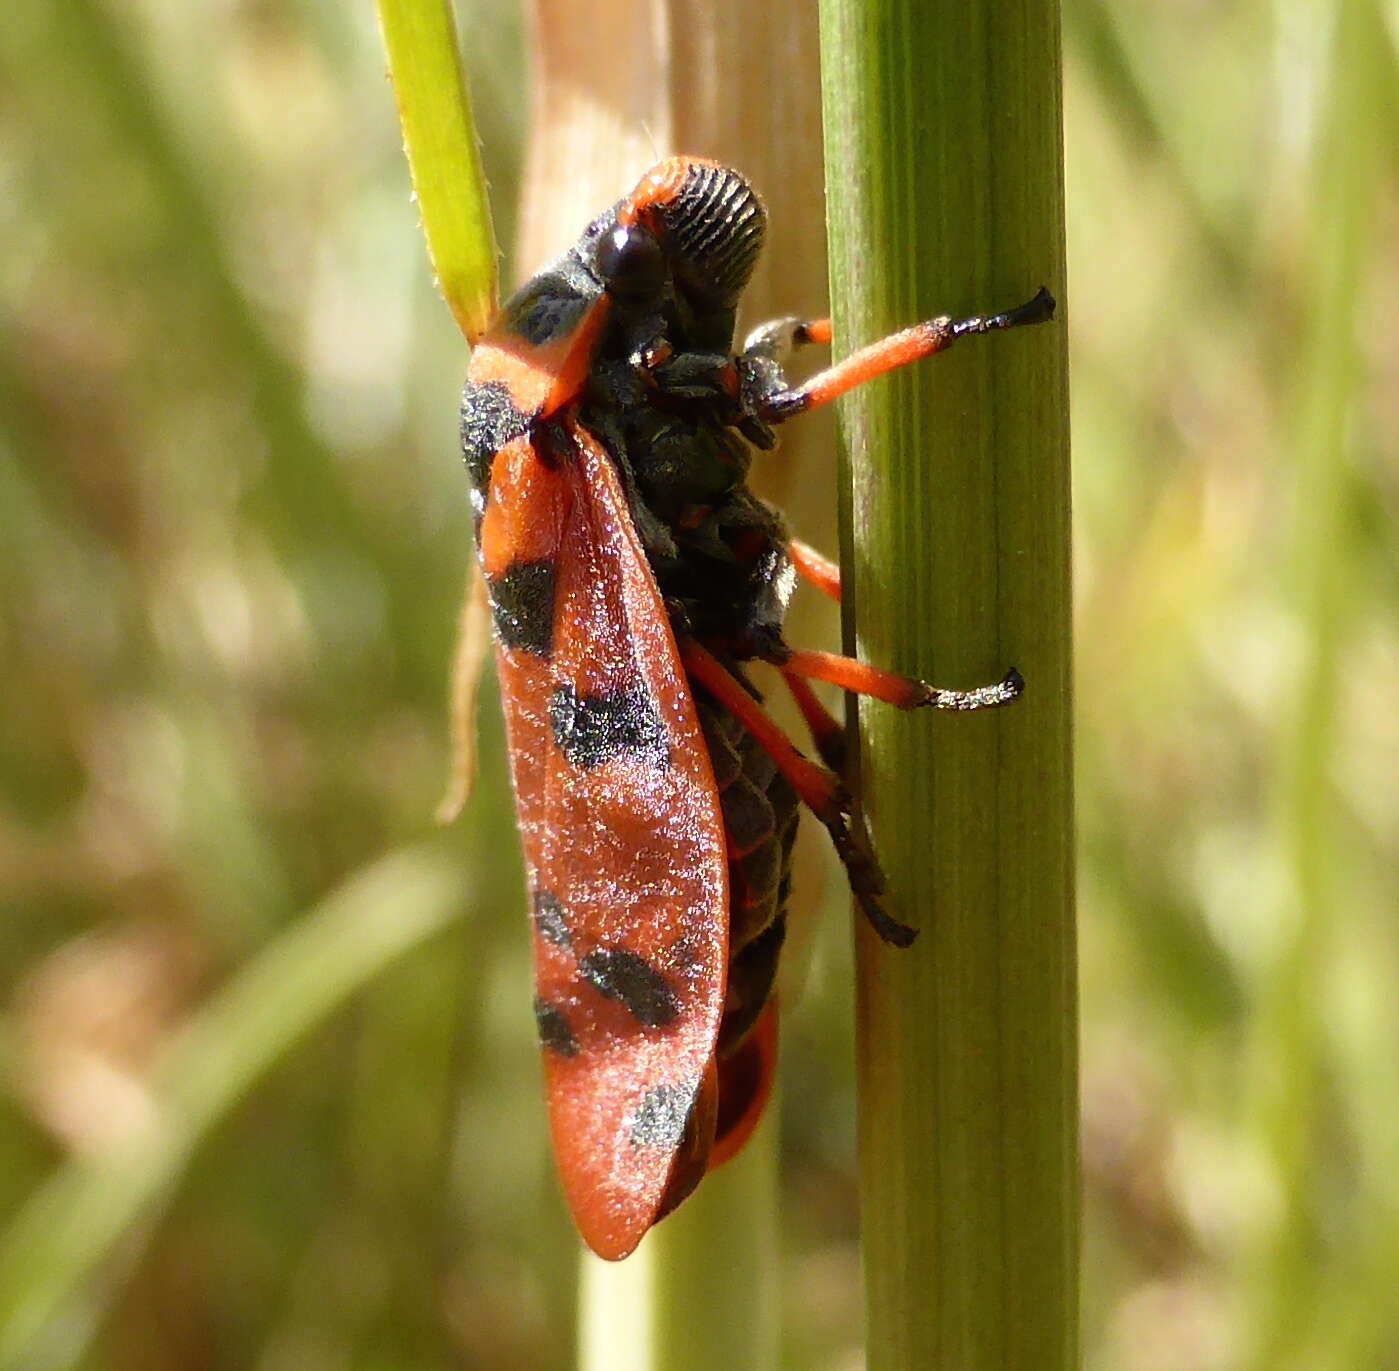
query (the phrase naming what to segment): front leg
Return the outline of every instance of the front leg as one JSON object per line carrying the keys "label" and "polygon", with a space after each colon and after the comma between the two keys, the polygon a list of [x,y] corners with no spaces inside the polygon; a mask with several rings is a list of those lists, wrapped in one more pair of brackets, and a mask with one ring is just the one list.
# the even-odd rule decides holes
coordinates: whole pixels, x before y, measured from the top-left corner
{"label": "front leg", "polygon": [[772,396],[790,393],[790,384],[785,374],[785,363],[795,349],[812,344],[828,344],[831,340],[831,321],[827,319],[804,321],[792,316],[771,321],[756,328],[746,338],[743,351],[736,360],[740,398],[744,418],[740,425],[746,436],[758,446],[770,449],[776,441],[767,419]]}
{"label": "front leg", "polygon": [[792,386],[784,374],[783,363],[793,348],[809,342],[829,343],[832,329],[828,319],[804,323],[790,317],[761,327],[750,336],[738,361],[744,411],[766,427],[830,402],[868,380],[946,349],[959,339],[973,335],[1047,322],[1054,314],[1055,300],[1043,287],[1031,300],[1009,311],[993,315],[979,315],[957,320],[942,315],[866,346],[798,386]]}

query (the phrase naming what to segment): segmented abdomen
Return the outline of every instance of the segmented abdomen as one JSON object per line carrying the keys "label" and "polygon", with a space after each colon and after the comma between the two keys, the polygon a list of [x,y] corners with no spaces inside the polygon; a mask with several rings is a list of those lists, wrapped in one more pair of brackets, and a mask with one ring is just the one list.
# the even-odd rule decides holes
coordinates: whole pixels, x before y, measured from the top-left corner
{"label": "segmented abdomen", "polygon": [[[695,686],[696,705],[718,788],[729,854],[730,923],[727,989],[716,1054],[719,1073],[719,1118],[715,1146],[721,1160],[742,1140],[725,1137],[737,1128],[753,1122],[770,1085],[772,1065],[753,1030],[770,999],[786,929],[786,910],[791,884],[791,858],[800,802],[769,756],[735,718]],[[741,667],[727,664],[742,679]]]}

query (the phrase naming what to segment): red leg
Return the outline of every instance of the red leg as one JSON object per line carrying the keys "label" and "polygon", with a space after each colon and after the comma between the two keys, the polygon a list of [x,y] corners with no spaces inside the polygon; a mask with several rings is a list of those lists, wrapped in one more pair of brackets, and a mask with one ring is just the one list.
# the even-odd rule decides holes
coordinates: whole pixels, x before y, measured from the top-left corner
{"label": "red leg", "polygon": [[802,802],[827,824],[839,820],[845,809],[846,798],[838,776],[803,756],[774,720],[717,658],[693,638],[681,638],[678,644],[682,661],[688,674],[708,691],[720,705],[736,718],[772,758],[778,768],[792,785]]}
{"label": "red leg", "polygon": [[827,682],[849,691],[879,699],[903,709],[926,707],[948,710],[967,711],[1001,707],[1019,698],[1024,688],[1023,678],[1013,669],[998,683],[965,691],[942,689],[915,679],[884,671],[851,658],[825,652],[793,649],[778,664],[783,672]]}
{"label": "red leg", "polygon": [[837,602],[841,600],[841,573],[839,565],[802,541],[792,540],[788,546],[788,553],[794,568],[799,574],[819,591]]}
{"label": "red leg", "polygon": [[908,946],[917,935],[917,931],[891,918],[877,901],[884,888],[883,877],[866,844],[853,834],[847,818],[850,805],[849,797],[836,774],[804,758],[773,719],[716,657],[693,638],[681,638],[677,644],[686,673],[736,718],[769,755],[803,801],[827,827],[846,872],[852,890],[866,918],[882,939],[898,946]]}
{"label": "red leg", "polygon": [[975,316],[956,321],[945,315],[922,323],[866,346],[795,388],[767,393],[758,409],[758,418],[774,423],[830,402],[859,385],[889,371],[942,351],[964,336],[1049,321],[1056,305],[1050,293],[1043,287],[1033,299],[1015,309],[992,316]]}
{"label": "red leg", "polygon": [[745,339],[742,356],[746,358],[764,358],[779,365],[785,361],[794,348],[810,345],[830,345],[833,332],[831,319],[800,320],[793,315],[765,322],[749,333]]}
{"label": "red leg", "polygon": [[846,758],[845,729],[825,707],[802,677],[783,669],[782,675],[793,696],[823,760],[837,774],[843,774]]}

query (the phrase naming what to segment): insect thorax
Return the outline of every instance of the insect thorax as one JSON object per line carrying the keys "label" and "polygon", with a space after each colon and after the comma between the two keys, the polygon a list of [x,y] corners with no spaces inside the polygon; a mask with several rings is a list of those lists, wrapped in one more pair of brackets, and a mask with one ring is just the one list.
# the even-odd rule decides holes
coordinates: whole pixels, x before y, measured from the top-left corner
{"label": "insect thorax", "polygon": [[728,354],[677,352],[671,366],[698,358],[690,394],[661,390],[637,367],[625,334],[605,344],[594,366],[579,418],[600,438],[621,468],[635,524],[664,598],[683,616],[688,629],[734,660],[756,656],[780,632],[790,580],[785,528],[779,512],[748,490],[747,479],[753,451],[735,427],[736,403],[718,387],[705,390],[704,359],[729,362]]}

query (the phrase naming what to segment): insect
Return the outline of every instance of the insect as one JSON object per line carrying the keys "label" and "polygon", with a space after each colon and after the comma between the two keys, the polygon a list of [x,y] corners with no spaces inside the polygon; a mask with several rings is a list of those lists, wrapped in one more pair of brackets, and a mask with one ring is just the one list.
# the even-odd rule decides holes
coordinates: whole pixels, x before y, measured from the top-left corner
{"label": "insect", "polygon": [[[537,1017],[558,1171],[581,1236],[602,1258],[621,1259],[752,1133],[770,1091],[778,1037],[773,983],[786,927],[790,858],[798,810],[806,807],[828,828],[865,916],[885,941],[906,946],[915,935],[881,906],[882,879],[838,778],[843,732],[807,684],[822,680],[905,707],[975,710],[1009,704],[1023,688],[1018,674],[970,691],[943,690],[842,657],[788,646],[781,627],[797,574],[838,599],[839,569],[788,535],[780,515],[746,487],[752,451],[773,447],[777,425],[887,371],[944,349],[961,337],[1049,320],[1055,305],[1047,290],[1007,314],[919,323],[793,386],[783,370],[793,348],[830,342],[830,321],[779,320],[756,329],[734,353],[736,306],[763,244],[767,216],[757,195],[738,171],[703,159],[667,159],[509,300],[472,355],[462,406],[462,440],[493,623],[533,922]],[[767,713],[747,668],[771,662],[792,691],[825,766],[803,756]]]}

